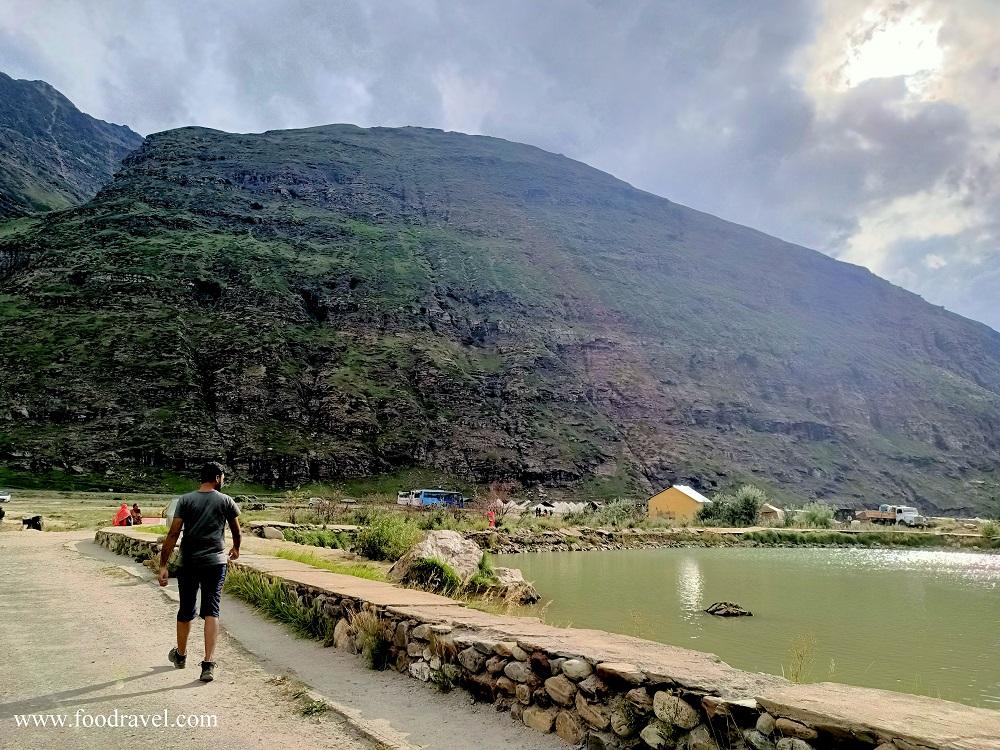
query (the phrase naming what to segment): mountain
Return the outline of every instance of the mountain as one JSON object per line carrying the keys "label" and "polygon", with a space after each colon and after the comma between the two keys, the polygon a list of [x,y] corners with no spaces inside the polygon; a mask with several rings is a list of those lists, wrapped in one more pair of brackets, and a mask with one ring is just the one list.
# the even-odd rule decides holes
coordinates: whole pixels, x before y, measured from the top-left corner
{"label": "mountain", "polygon": [[125,155],[141,145],[142,137],[124,126],[107,123],[80,112],[70,101],[50,85],[41,81],[15,80],[0,72],[0,219],[69,207],[89,200],[108,182]]}
{"label": "mountain", "polygon": [[8,223],[0,229],[0,259],[7,259],[0,287],[0,356],[13,366],[0,370],[0,459],[10,472],[72,471],[104,486],[135,471],[175,471],[211,455],[221,456],[243,476],[277,486],[427,467],[474,480],[512,479],[594,496],[644,492],[680,480],[705,490],[752,480],[789,502],[912,502],[928,512],[981,508],[996,490],[1000,460],[1000,333],[935,306],[855,266],[648,194],[576,161],[513,142],[417,128],[388,129],[335,126],[247,135],[186,127],[150,136],[95,199],[73,210]]}

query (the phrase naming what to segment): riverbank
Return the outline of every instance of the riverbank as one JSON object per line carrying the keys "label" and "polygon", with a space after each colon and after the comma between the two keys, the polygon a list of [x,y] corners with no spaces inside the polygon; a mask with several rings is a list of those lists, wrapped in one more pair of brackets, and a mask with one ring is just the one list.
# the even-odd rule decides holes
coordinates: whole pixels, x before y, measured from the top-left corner
{"label": "riverbank", "polygon": [[[834,684],[796,685],[774,676],[738,671],[712,655],[606,632],[546,625],[536,618],[495,615],[476,611],[445,597],[323,571],[292,561],[248,555],[234,567],[250,580],[288,592],[288,602],[331,646],[369,657],[378,650],[387,666],[420,681],[445,689],[462,688],[479,701],[488,701],[528,727],[596,748],[642,747],[702,750],[745,746],[786,749],[879,750],[1000,750],[1000,713],[932,699]],[[157,548],[157,539],[133,530],[102,529],[95,541],[123,554],[153,554]]]}

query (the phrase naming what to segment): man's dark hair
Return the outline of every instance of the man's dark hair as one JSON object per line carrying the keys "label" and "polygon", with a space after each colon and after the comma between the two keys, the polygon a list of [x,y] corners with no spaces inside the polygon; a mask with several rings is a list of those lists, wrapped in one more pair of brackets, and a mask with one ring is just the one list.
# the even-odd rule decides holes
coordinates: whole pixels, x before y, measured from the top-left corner
{"label": "man's dark hair", "polygon": [[200,474],[200,481],[203,483],[213,482],[218,477],[225,473],[225,468],[218,462],[208,462],[201,467]]}

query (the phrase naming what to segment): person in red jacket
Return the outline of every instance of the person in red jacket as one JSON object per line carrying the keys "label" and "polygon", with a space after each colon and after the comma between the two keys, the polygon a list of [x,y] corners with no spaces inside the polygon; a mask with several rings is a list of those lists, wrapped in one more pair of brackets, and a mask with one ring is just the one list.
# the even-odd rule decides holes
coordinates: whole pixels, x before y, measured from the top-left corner
{"label": "person in red jacket", "polygon": [[114,516],[113,523],[114,526],[123,526],[130,525],[131,515],[130,517],[130,512],[126,503],[124,501]]}

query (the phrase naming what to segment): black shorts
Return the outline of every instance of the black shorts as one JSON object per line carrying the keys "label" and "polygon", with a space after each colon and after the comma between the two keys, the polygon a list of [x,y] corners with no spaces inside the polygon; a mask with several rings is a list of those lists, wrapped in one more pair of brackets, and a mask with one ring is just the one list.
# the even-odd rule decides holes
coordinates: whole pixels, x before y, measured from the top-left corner
{"label": "black shorts", "polygon": [[182,566],[177,575],[180,602],[177,617],[178,622],[190,622],[195,618],[196,608],[196,594],[201,590],[201,605],[199,615],[203,618],[211,616],[219,618],[221,593],[227,570],[227,564],[191,567]]}

